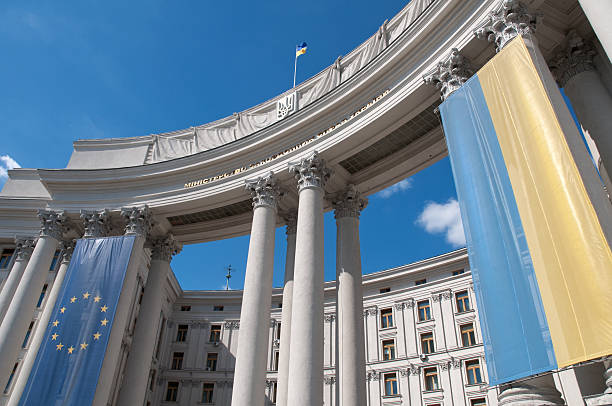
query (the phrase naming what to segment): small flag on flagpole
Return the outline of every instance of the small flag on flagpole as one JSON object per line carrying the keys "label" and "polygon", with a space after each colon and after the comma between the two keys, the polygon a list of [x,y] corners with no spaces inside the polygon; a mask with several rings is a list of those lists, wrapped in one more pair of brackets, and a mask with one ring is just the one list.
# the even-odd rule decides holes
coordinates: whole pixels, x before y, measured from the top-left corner
{"label": "small flag on flagpole", "polygon": [[302,43],[296,46],[296,52],[294,68],[294,79],[293,86],[295,89],[296,82],[297,64],[297,60],[299,56],[305,54],[307,49],[307,45],[306,42],[302,42]]}

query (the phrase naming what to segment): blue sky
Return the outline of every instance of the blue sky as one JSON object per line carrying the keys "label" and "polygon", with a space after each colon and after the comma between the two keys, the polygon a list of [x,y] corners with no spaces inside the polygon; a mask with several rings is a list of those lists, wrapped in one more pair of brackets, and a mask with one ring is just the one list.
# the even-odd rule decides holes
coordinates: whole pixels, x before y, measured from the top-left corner
{"label": "blue sky", "polygon": [[[0,4],[0,89],[0,184],[4,183],[7,169],[14,167],[65,168],[72,150],[71,143],[77,139],[138,136],[189,127],[215,120],[266,100],[292,87],[295,44],[308,42],[308,52],[298,60],[298,82],[317,73],[354,48],[375,32],[385,19],[389,19],[405,6],[405,1],[372,2],[368,1],[253,2],[171,1],[8,1]],[[399,184],[370,198],[370,205],[362,214],[361,231],[363,271],[369,273],[447,252],[464,244],[449,161],[445,159]],[[248,247],[248,236],[187,247],[173,260],[173,269],[185,289],[217,289],[224,285],[224,268],[230,263],[236,270],[230,286],[242,287]],[[335,278],[335,226],[332,213],[327,213],[325,219],[325,251],[326,281]],[[276,232],[275,286],[282,286],[285,251],[284,227]]]}

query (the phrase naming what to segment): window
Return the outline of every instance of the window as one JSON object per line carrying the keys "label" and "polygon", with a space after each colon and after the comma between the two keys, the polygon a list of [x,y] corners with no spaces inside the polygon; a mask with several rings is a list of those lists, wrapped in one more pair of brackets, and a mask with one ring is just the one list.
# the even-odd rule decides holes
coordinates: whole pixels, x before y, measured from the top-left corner
{"label": "window", "polygon": [[212,403],[213,401],[214,383],[203,383],[202,398],[201,403]]}
{"label": "window", "polygon": [[476,344],[474,329],[473,323],[468,323],[470,324],[465,324],[460,326],[462,345],[464,347],[472,346]]}
{"label": "window", "polygon": [[22,346],[22,348],[26,348],[34,325],[34,322],[32,321],[29,326],[24,339]]}
{"label": "window", "polygon": [[188,329],[188,325],[184,324],[180,324],[182,325],[178,325],[176,340],[178,342],[182,342],[186,341]]}
{"label": "window", "polygon": [[420,301],[417,303],[418,313],[418,317],[419,321],[426,321],[431,320],[431,311],[430,304],[429,300],[422,300],[424,301]]}
{"label": "window", "polygon": [[9,377],[8,381],[4,389],[4,394],[6,394],[9,392],[11,385],[12,381],[14,378],[16,371],[18,367],[19,363],[17,363],[19,362],[15,363],[11,373]]}
{"label": "window", "polygon": [[182,365],[184,356],[184,352],[174,352],[173,355],[171,369],[175,370],[179,370],[182,369]]}
{"label": "window", "polygon": [[45,296],[48,286],[46,283],[43,287],[41,292],[37,303],[37,307],[39,307],[41,306]]}
{"label": "window", "polygon": [[386,328],[393,327],[393,315],[392,310],[390,307],[389,309],[385,309],[381,310],[381,326],[382,328]]}
{"label": "window", "polygon": [[390,373],[384,375],[385,392],[385,396],[393,396],[398,394],[398,390],[397,377],[396,373]]}
{"label": "window", "polygon": [[0,255],[0,269],[7,269],[9,266],[11,262],[12,258],[14,254],[14,249],[4,249]]}
{"label": "window", "polygon": [[475,398],[470,400],[470,405],[473,406],[486,406],[486,402],[485,398]]}
{"label": "window", "polygon": [[60,255],[60,251],[58,250],[59,251],[55,251],[51,264],[49,269],[50,271],[54,271]]}
{"label": "window", "polygon": [[421,343],[422,353],[425,354],[429,354],[434,352],[434,350],[433,333],[429,332],[431,333],[427,333],[421,334]]}
{"label": "window", "polygon": [[387,293],[391,291],[391,288],[389,287],[384,287],[386,288],[381,288],[379,291],[379,293]]}
{"label": "window", "polygon": [[212,342],[218,342],[220,341],[221,327],[220,325],[211,325],[209,341]]}
{"label": "window", "polygon": [[216,371],[217,362],[218,358],[218,354],[216,353],[208,353],[207,357],[206,366],[206,370],[209,371]]}
{"label": "window", "polygon": [[180,310],[183,311],[191,311],[191,306],[189,305],[184,305],[180,307]]}
{"label": "window", "polygon": [[270,396],[272,403],[276,403],[277,399],[277,382],[275,381],[273,382],[272,383],[271,392]]}
{"label": "window", "polygon": [[224,306],[218,305],[213,307],[213,311],[222,311],[224,310]]}
{"label": "window", "polygon": [[415,284],[416,286],[426,284],[427,282],[426,278],[415,281]]}
{"label": "window", "polygon": [[282,308],[282,302],[279,302],[277,306],[278,308]]}
{"label": "window", "polygon": [[140,306],[142,303],[142,302],[144,294],[144,287],[141,287],[138,303]]}
{"label": "window", "polygon": [[278,371],[279,365],[279,353],[277,350],[273,355],[273,369],[274,371]]}
{"label": "window", "polygon": [[481,373],[480,369],[479,360],[472,360],[470,361],[466,361],[465,364],[468,383],[472,385],[482,383]]}
{"label": "window", "polygon": [[280,341],[281,335],[281,323],[277,323],[276,335],[276,339],[279,339]]}
{"label": "window", "polygon": [[390,360],[395,359],[395,344],[393,339],[389,340],[385,340],[382,342],[383,354],[383,360]]}
{"label": "window", "polygon": [[457,270],[452,272],[452,276],[457,276],[464,273],[464,271],[462,268],[461,270]]}
{"label": "window", "polygon": [[149,390],[152,391],[154,390],[156,374],[156,370],[151,370],[150,373],[150,379],[149,386]]}
{"label": "window", "polygon": [[466,312],[470,310],[470,305],[469,301],[468,292],[466,291],[462,291],[464,292],[460,292],[456,293],[455,298],[456,296],[457,310],[459,312]]}
{"label": "window", "polygon": [[166,321],[165,318],[162,318],[161,324],[160,326],[158,340],[157,339],[155,358],[159,359],[160,352],[163,336]]}
{"label": "window", "polygon": [[428,391],[438,390],[439,388],[437,369],[438,368],[432,367],[434,368],[425,368],[424,371],[425,386],[425,390]]}
{"label": "window", "polygon": [[179,383],[177,382],[168,382],[167,385],[167,389],[166,394],[165,401],[170,402],[175,402],[177,401],[178,393],[178,389]]}

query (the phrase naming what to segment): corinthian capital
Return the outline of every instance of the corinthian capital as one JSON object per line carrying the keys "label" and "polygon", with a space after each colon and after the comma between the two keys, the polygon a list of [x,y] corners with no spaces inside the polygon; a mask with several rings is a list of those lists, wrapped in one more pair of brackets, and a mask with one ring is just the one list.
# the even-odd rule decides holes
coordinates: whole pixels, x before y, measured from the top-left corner
{"label": "corinthian capital", "polygon": [[335,209],[335,218],[337,219],[349,217],[359,218],[361,211],[367,206],[368,202],[367,198],[361,198],[360,194],[354,184],[349,184],[347,187],[332,204]]}
{"label": "corinthian capital", "polygon": [[441,99],[444,100],[454,91],[463,85],[474,73],[474,71],[469,60],[460,53],[458,49],[453,48],[449,54],[444,60],[440,61],[436,67],[426,75],[423,78],[426,84],[434,86],[440,90]]}
{"label": "corinthian capital", "polygon": [[536,16],[529,13],[527,8],[523,3],[518,0],[501,0],[499,6],[490,14],[488,18],[479,29],[475,30],[474,33],[479,39],[485,39],[496,44],[496,52],[500,52],[507,43],[517,36],[531,34],[535,33],[536,25]]}
{"label": "corinthian capital", "polygon": [[109,210],[105,209],[100,211],[86,210],[81,210],[80,217],[83,221],[85,231],[84,233],[84,237],[102,237],[107,236],[110,228],[110,215]]}
{"label": "corinthian capital", "polygon": [[179,253],[182,249],[182,245],[176,240],[172,234],[168,234],[166,237],[158,238],[152,241],[152,260],[160,260],[170,262],[173,256]]}
{"label": "corinthian capital", "polygon": [[65,230],[66,217],[64,211],[40,210],[38,212],[38,217],[41,221],[41,225],[40,236],[48,236],[60,241]]}
{"label": "corinthian capital", "polygon": [[62,241],[60,244],[60,248],[62,252],[62,263],[69,263],[71,259],[76,243],[76,240],[71,240],[67,241]]}
{"label": "corinthian capital", "polygon": [[296,234],[297,230],[297,213],[295,210],[291,210],[284,215],[284,218],[286,222],[287,227],[286,230],[286,234],[288,235],[292,234]]}
{"label": "corinthian capital", "polygon": [[246,182],[245,189],[250,192],[253,200],[253,208],[262,207],[270,207],[276,210],[278,200],[281,195],[281,192],[273,172],[270,171],[267,175],[261,176],[256,179],[247,180]]}
{"label": "corinthian capital", "polygon": [[597,53],[592,43],[585,40],[576,33],[573,29],[568,34],[565,41],[565,48],[554,57],[549,65],[552,73],[560,87],[564,87],[569,79],[582,72],[595,70],[593,62],[593,58]]}
{"label": "corinthian capital", "polygon": [[139,235],[145,237],[148,235],[151,230],[152,224],[152,216],[147,205],[142,207],[121,208],[121,215],[125,220],[126,224],[125,229],[125,235]]}
{"label": "corinthian capital", "polygon": [[321,158],[318,152],[314,151],[313,153],[297,162],[289,164],[289,172],[293,174],[297,180],[298,184],[298,190],[302,190],[308,188],[324,188],[325,184],[331,175],[331,170],[326,165],[325,160]]}
{"label": "corinthian capital", "polygon": [[16,260],[21,261],[25,261],[29,260],[35,246],[35,239],[30,237],[16,237],[15,239],[16,247],[15,252],[16,256]]}

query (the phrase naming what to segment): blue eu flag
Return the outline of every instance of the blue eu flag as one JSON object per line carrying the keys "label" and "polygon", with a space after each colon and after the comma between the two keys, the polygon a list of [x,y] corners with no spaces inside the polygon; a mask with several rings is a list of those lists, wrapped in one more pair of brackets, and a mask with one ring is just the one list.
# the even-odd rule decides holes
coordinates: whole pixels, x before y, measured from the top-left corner
{"label": "blue eu flag", "polygon": [[59,295],[31,373],[19,404],[24,406],[55,405],[91,405],[93,400],[113,321],[135,238],[134,236],[82,239],[77,243]]}

